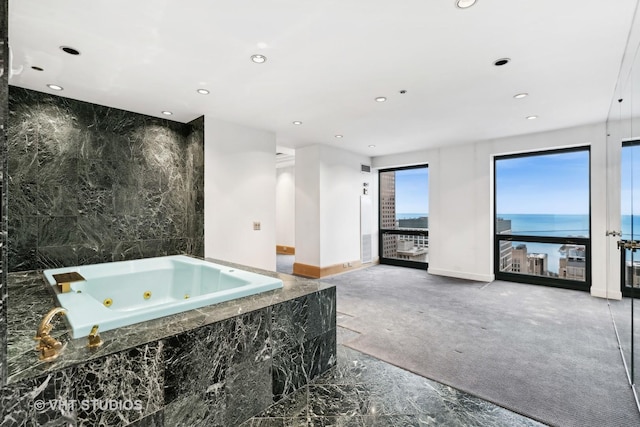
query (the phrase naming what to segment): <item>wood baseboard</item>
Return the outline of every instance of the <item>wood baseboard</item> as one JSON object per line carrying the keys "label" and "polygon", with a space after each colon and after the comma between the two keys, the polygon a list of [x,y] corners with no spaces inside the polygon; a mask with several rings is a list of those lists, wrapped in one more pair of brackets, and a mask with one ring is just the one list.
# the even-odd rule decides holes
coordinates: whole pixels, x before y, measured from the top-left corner
{"label": "wood baseboard", "polygon": [[295,247],[288,246],[282,245],[276,245],[276,253],[279,254],[291,255],[295,255]]}
{"label": "wood baseboard", "polygon": [[354,261],[323,267],[314,266],[300,263],[294,263],[293,268],[293,274],[306,277],[315,278],[320,278],[357,269],[362,267],[362,263],[360,260]]}

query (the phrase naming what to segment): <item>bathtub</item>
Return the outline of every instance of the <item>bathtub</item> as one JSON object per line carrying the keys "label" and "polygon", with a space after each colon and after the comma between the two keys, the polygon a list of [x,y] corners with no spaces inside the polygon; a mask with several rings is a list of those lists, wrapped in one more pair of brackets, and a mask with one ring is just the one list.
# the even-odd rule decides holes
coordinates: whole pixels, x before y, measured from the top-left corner
{"label": "bathtub", "polygon": [[[101,332],[222,302],[281,288],[284,283],[279,279],[181,255],[44,270],[45,281],[54,288],[59,305],[67,310],[66,316],[74,338],[87,337],[93,326],[98,325]],[[71,283],[71,292],[59,293],[53,274],[77,272],[87,280]]]}

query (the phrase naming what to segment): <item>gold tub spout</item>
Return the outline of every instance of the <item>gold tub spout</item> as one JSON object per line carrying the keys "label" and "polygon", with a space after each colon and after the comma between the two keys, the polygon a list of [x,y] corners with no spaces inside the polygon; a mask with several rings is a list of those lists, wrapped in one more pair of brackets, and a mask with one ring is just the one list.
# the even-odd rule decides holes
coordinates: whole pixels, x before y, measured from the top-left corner
{"label": "gold tub spout", "polygon": [[71,291],[71,283],[75,282],[84,281],[86,280],[82,275],[77,272],[70,272],[68,273],[54,274],[53,277],[61,293],[66,293]]}
{"label": "gold tub spout", "polygon": [[48,312],[43,318],[39,326],[35,339],[39,341],[36,350],[39,351],[39,359],[43,361],[52,361],[58,357],[63,346],[62,343],[49,335],[53,327],[51,323],[55,315],[59,314],[63,315],[68,311],[61,307],[56,307]]}

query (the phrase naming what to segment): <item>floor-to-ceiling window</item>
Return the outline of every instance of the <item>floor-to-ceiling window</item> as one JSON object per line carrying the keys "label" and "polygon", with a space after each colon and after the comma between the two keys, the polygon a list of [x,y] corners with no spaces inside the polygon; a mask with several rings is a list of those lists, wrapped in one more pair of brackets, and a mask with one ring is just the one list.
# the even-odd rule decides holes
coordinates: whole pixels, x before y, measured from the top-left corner
{"label": "floor-to-ceiling window", "polygon": [[[623,142],[621,157],[621,219],[622,233],[621,240],[632,246],[637,246],[631,242],[640,241],[640,141]],[[640,258],[638,250],[625,249],[622,255],[621,263],[622,283],[622,291],[624,296],[640,296]],[[631,290],[635,289],[635,295]]]}
{"label": "floor-to-ceiling window", "polygon": [[590,182],[589,147],[576,148],[494,157],[495,233],[494,262],[497,279],[585,290],[589,290],[591,273],[590,244]]}
{"label": "floor-to-ceiling window", "polygon": [[420,268],[427,268],[428,264],[429,246],[428,231],[429,227],[428,220],[429,207],[428,202],[428,167],[424,165],[400,168],[379,170],[379,232],[380,263]]}

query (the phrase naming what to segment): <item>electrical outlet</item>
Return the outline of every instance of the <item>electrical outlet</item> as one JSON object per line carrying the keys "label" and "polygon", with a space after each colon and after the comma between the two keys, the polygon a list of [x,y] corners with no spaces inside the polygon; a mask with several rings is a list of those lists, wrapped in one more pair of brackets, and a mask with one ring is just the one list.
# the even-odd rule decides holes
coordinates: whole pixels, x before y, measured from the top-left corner
{"label": "electrical outlet", "polygon": [[343,263],[343,268],[347,268],[347,263]]}
{"label": "electrical outlet", "polygon": [[352,267],[352,263],[350,262],[348,262],[348,267]]}
{"label": "electrical outlet", "polygon": [[253,230],[258,231],[261,229],[261,223],[258,221],[254,221],[253,224]]}

